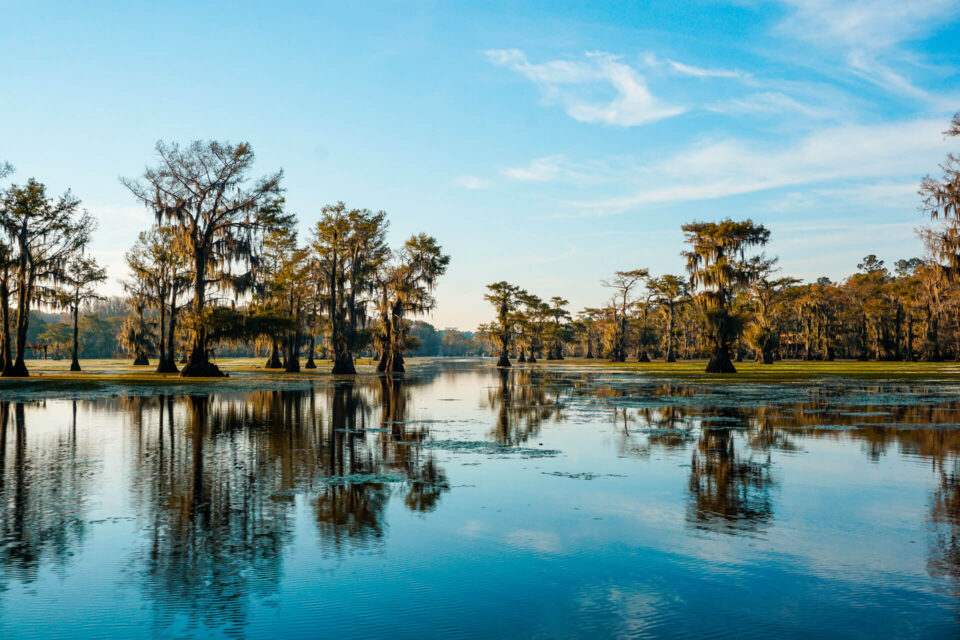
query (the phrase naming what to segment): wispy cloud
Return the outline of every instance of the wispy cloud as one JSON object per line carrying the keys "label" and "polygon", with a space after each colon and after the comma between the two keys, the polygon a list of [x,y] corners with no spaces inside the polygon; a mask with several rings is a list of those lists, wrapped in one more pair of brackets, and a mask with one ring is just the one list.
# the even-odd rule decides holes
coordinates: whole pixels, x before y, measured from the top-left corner
{"label": "wispy cloud", "polygon": [[[650,123],[684,113],[687,109],[680,106],[669,105],[652,95],[642,74],[632,67],[622,62],[618,56],[603,52],[589,52],[582,59],[549,61],[541,63],[531,63],[522,51],[515,49],[486,50],[486,57],[494,64],[512,69],[536,84],[547,102],[561,104],[569,115],[578,121],[623,126],[636,126]],[[613,89],[613,99],[601,100],[594,96],[597,86]]]}
{"label": "wispy cloud", "polygon": [[748,78],[749,74],[744,73],[738,70],[699,67],[674,60],[668,58],[664,59],[659,58],[653,53],[648,52],[642,57],[643,63],[650,68],[664,67],[677,74],[700,78],[737,78],[741,79]]}
{"label": "wispy cloud", "polygon": [[474,176],[467,175],[458,177],[453,180],[454,185],[465,189],[474,190],[486,189],[492,187],[493,183],[491,180]]}
{"label": "wispy cloud", "polygon": [[841,63],[848,71],[897,95],[939,104],[940,99],[919,87],[905,75],[893,69],[905,56],[897,54],[898,45],[922,35],[960,15],[960,3],[953,0],[790,0],[779,0],[790,9],[788,16],[775,28],[775,33],[815,44],[824,49],[841,52]]}
{"label": "wispy cloud", "polygon": [[707,106],[706,109],[713,112],[734,115],[780,114],[789,113],[800,115],[815,120],[831,119],[837,115],[837,111],[833,109],[806,104],[781,92],[770,91],[755,93],[744,97],[721,101]]}
{"label": "wispy cloud", "polygon": [[605,161],[575,162],[560,154],[537,158],[523,166],[502,169],[501,173],[509,179],[522,182],[548,182],[561,181],[565,183],[585,185],[611,182],[622,178],[625,172],[630,171],[630,160],[618,157],[615,163]]}
{"label": "wispy cloud", "polygon": [[950,17],[960,13],[960,4],[953,0],[782,0],[781,3],[791,8],[790,14],[778,27],[778,31],[800,39],[818,43],[864,50],[877,50],[887,48],[926,32]]}
{"label": "wispy cloud", "polygon": [[906,182],[884,182],[878,183],[862,182],[853,186],[837,188],[818,188],[793,191],[784,195],[768,205],[771,211],[786,212],[830,211],[836,214],[845,210],[874,211],[885,209],[909,210],[917,205],[918,184],[915,180]]}
{"label": "wispy cloud", "polygon": [[928,166],[933,166],[949,146],[941,134],[943,123],[939,118],[869,126],[828,127],[810,134],[789,146],[770,150],[766,145],[748,144],[738,140],[717,141],[697,145],[666,160],[644,168],[634,181],[641,186],[628,196],[571,203],[585,215],[611,215],[633,210],[645,204],[707,200],[790,186],[826,183],[841,180],[872,179],[909,176],[917,181]]}
{"label": "wispy cloud", "polygon": [[691,76],[704,78],[708,77],[723,78],[737,78],[743,75],[736,71],[721,69],[707,69],[685,64],[669,59],[665,62],[675,71],[682,74]]}
{"label": "wispy cloud", "polygon": [[552,181],[561,175],[564,158],[562,155],[556,155],[535,159],[529,165],[522,167],[508,168],[503,170],[504,175],[514,180],[521,181],[544,182]]}

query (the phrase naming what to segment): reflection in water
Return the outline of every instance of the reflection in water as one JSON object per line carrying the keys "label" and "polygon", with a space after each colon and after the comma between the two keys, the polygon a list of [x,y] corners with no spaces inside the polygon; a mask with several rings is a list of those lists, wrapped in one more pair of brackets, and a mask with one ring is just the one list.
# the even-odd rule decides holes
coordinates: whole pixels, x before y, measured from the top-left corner
{"label": "reflection in water", "polygon": [[239,630],[244,626],[246,602],[275,594],[281,577],[283,551],[292,541],[292,522],[298,496],[304,495],[314,512],[323,551],[338,554],[354,549],[367,549],[387,533],[386,508],[393,494],[402,492],[404,505],[420,513],[432,510],[447,487],[445,476],[432,457],[423,457],[404,442],[420,437],[405,424],[405,389],[401,381],[387,379],[378,387],[383,411],[380,426],[369,432],[373,387],[346,382],[316,391],[263,391],[236,397],[161,397],[149,415],[157,417],[155,427],[145,428],[142,402],[125,400],[135,435],[135,452],[131,453],[143,517],[148,522],[150,542],[140,558],[149,577],[147,581],[161,613],[156,623],[164,629],[188,606],[190,620],[203,626]]}
{"label": "reflection in water", "polygon": [[692,500],[688,519],[696,528],[725,531],[754,531],[772,521],[773,511],[771,463],[769,458],[761,463],[744,456],[731,429],[707,427],[702,429],[697,445],[692,454],[689,485]]}
{"label": "reflection in water", "polygon": [[[545,568],[530,559],[578,550],[585,558],[549,566],[549,571],[574,571],[569,582],[579,585],[601,567],[621,567],[632,576],[641,573],[631,550],[649,548],[654,539],[695,540],[698,561],[712,561],[709,544],[777,537],[780,522],[799,508],[781,491],[797,480],[790,461],[809,463],[824,450],[863,474],[893,458],[923,482],[925,521],[916,525],[928,533],[922,574],[960,600],[960,407],[956,389],[918,384],[839,383],[788,386],[683,384],[571,369],[461,367],[444,364],[402,377],[380,376],[316,380],[316,386],[190,396],[132,396],[42,403],[0,401],[0,627],[20,614],[6,602],[15,595],[27,603],[32,589],[47,594],[41,571],[52,568],[65,580],[100,530],[123,556],[122,576],[103,577],[133,588],[150,613],[144,635],[247,635],[263,607],[279,609],[298,585],[286,582],[304,559],[323,569],[326,583],[360,580],[360,589],[377,590],[381,573],[357,579],[354,569],[372,554],[389,567],[409,545],[416,571],[449,553],[449,566],[474,562],[464,583],[494,593]],[[470,443],[484,439],[504,445],[557,447],[565,455],[555,458],[443,450],[444,439]],[[439,592],[435,612],[447,607],[453,620],[468,606]],[[546,579],[543,594],[529,586],[531,600],[553,601],[558,587]],[[641,543],[619,536],[647,526],[657,534]],[[471,489],[451,491],[451,481],[469,473]],[[598,509],[585,521],[569,521],[573,509]],[[662,603],[696,602],[697,594],[685,592]],[[829,533],[836,513],[814,512]],[[419,634],[420,611],[401,621]],[[434,533],[429,548],[416,548],[417,536]],[[652,620],[665,607],[664,603],[643,615]],[[641,483],[628,477],[655,469]],[[590,542],[577,548],[567,537]],[[358,601],[340,600],[346,611]],[[499,511],[516,506],[509,518]]]}
{"label": "reflection in water", "polygon": [[946,579],[955,596],[960,598],[960,465],[954,464],[950,471],[941,470],[939,474],[939,485],[932,493],[931,507],[929,520],[930,556],[928,566],[932,576]]}
{"label": "reflection in water", "polygon": [[488,389],[486,407],[496,412],[496,424],[491,434],[493,441],[508,445],[519,445],[538,435],[544,421],[562,422],[562,407],[558,387],[552,386],[553,379],[537,369],[497,369],[498,386]]}
{"label": "reflection in water", "polygon": [[82,543],[86,531],[85,504],[91,480],[97,471],[93,452],[78,445],[75,426],[76,403],[72,403],[74,423],[51,437],[31,436],[27,427],[26,408],[23,403],[0,402],[0,591],[10,578],[28,582],[36,580],[38,569],[45,564],[61,568],[78,544]]}

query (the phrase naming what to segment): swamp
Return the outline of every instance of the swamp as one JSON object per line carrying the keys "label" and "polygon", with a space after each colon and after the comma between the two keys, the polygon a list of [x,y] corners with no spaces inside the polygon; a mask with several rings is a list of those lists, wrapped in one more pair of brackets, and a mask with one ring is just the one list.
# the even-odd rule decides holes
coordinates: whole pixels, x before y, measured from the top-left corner
{"label": "swamp", "polygon": [[914,365],[914,375],[897,376],[896,365],[874,364],[871,375],[802,375],[798,364],[791,379],[710,378],[697,369],[669,377],[656,369],[570,362],[497,369],[491,359],[409,359],[405,376],[376,374],[364,363],[356,376],[273,376],[234,364],[228,378],[210,381],[130,375],[125,368],[91,362],[87,376],[68,383],[40,369],[32,379],[0,381],[0,637],[353,638],[800,637],[954,636],[960,607],[960,382],[952,365]]}

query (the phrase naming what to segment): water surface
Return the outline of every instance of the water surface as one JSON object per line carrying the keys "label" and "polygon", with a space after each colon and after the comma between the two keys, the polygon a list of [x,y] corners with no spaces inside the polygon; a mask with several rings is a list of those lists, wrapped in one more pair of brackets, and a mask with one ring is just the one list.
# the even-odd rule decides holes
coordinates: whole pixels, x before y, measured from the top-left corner
{"label": "water surface", "polygon": [[173,638],[401,638],[792,637],[955,637],[960,631],[960,386],[954,383],[828,381],[790,384],[689,384],[601,370],[542,366],[502,372],[483,362],[437,360],[415,366],[404,378],[377,377],[297,379],[273,390],[260,381],[169,394],[118,385],[109,393],[0,391],[0,638],[168,637]]}

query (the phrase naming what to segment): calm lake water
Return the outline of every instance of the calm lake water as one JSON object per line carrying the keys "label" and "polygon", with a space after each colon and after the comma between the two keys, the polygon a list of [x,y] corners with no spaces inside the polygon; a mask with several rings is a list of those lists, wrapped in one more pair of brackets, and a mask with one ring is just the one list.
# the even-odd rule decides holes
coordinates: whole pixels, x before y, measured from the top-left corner
{"label": "calm lake water", "polygon": [[499,373],[489,362],[433,362],[416,365],[403,380],[377,377],[277,380],[282,389],[240,375],[210,390],[111,386],[105,391],[0,391],[0,629],[0,638],[186,637],[215,638],[313,638],[884,637],[956,637],[960,632],[960,390],[956,383],[817,382],[780,385],[688,384],[593,369],[536,367]]}

